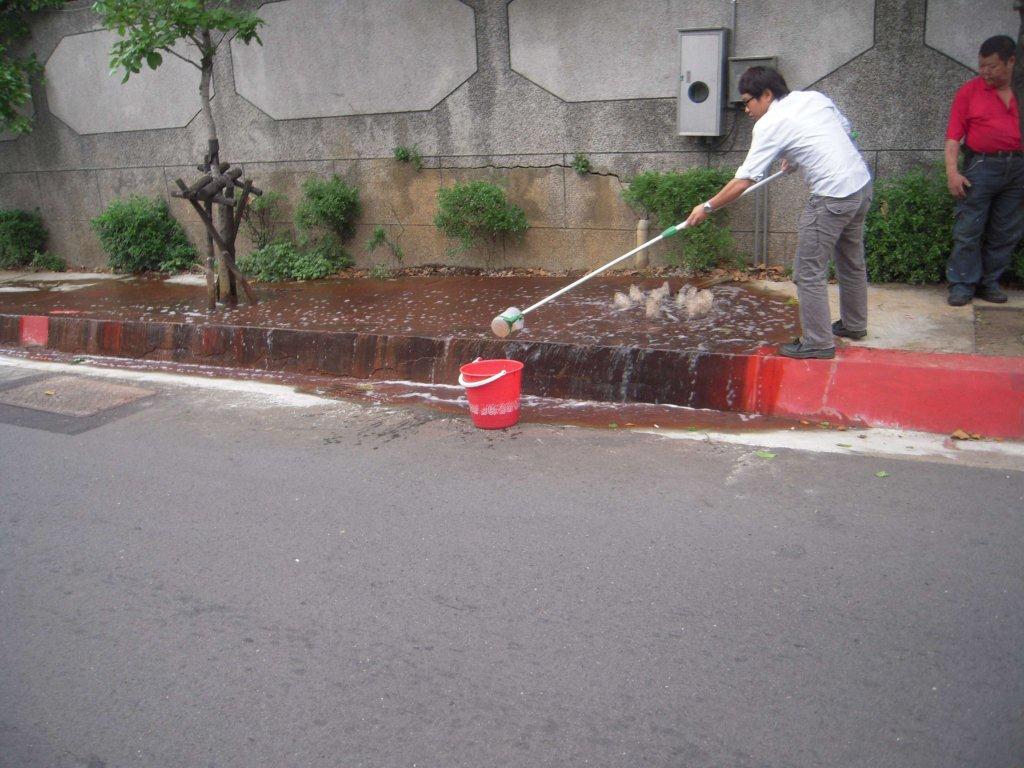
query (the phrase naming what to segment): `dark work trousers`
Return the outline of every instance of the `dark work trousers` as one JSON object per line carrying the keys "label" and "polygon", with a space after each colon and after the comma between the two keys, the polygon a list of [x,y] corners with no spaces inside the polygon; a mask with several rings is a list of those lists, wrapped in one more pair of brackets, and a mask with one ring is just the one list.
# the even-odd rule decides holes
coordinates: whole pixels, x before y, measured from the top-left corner
{"label": "dark work trousers", "polygon": [[1008,265],[1013,252],[1024,232],[1024,157],[999,157],[974,155],[963,172],[971,183],[966,198],[957,202],[953,231],[954,247],[947,262],[947,278],[950,294],[959,293],[973,296],[975,290],[995,288],[998,280]]}
{"label": "dark work trousers", "polygon": [[872,185],[870,181],[865,187],[845,198],[812,195],[798,222],[798,241],[792,276],[797,287],[803,346],[810,349],[827,349],[835,346],[832,330],[827,286],[829,262],[834,262],[840,291],[840,318],[847,329],[855,331],[865,330],[867,325],[867,285],[863,237],[865,218],[872,202]]}

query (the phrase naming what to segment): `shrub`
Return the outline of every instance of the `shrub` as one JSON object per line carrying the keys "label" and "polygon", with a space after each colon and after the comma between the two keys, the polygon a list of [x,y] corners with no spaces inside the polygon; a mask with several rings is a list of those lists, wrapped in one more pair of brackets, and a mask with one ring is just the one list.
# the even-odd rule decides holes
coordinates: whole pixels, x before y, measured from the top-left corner
{"label": "shrub", "polygon": [[328,277],[350,262],[344,251],[337,251],[335,241],[322,242],[312,248],[300,250],[295,244],[289,241],[275,241],[239,259],[238,268],[244,273],[251,275],[258,281],[273,282],[292,280],[313,280]]}
{"label": "shrub", "polygon": [[422,168],[422,157],[415,146],[411,148],[399,146],[394,149],[394,158],[400,162],[408,163],[412,164],[414,168],[418,173]]}
{"label": "shrub", "polygon": [[264,191],[263,195],[251,199],[243,214],[243,221],[250,239],[253,244],[257,249],[265,247],[274,241],[277,228],[277,222],[280,218],[283,195],[275,191]]}
{"label": "shrub", "polygon": [[303,197],[296,210],[295,219],[297,227],[308,235],[314,235],[318,229],[334,235],[339,241],[346,241],[355,231],[355,222],[361,212],[358,189],[348,186],[339,176],[335,175],[331,179],[309,178],[302,184]]}
{"label": "shrub", "polygon": [[35,254],[44,250],[47,236],[41,217],[38,213],[18,210],[0,210],[0,269],[11,269],[27,265],[33,259]]}
{"label": "shrub", "polygon": [[459,250],[466,250],[506,235],[518,236],[529,227],[524,211],[518,206],[509,202],[503,189],[492,183],[481,181],[473,181],[438,190],[438,211],[434,219],[435,225],[448,237],[459,241]]}
{"label": "shrub", "polygon": [[58,272],[62,272],[66,271],[67,267],[65,260],[57,255],[45,252],[36,252],[29,265],[33,269],[39,271]]}
{"label": "shrub", "polygon": [[1008,274],[1009,278],[1019,284],[1024,284],[1024,242],[1022,242],[1012,257],[1010,266],[1008,270]]}
{"label": "shrub", "polygon": [[113,201],[102,214],[92,220],[91,224],[108,256],[108,265],[116,273],[136,273],[148,271],[174,272],[193,266],[196,260],[196,251],[188,241],[181,225],[171,217],[165,200],[139,197]]}
{"label": "shrub", "polygon": [[[664,229],[684,221],[695,206],[713,197],[734,175],[730,170],[713,168],[695,168],[680,172],[647,172],[637,175],[622,194],[624,200],[635,210],[652,219],[659,228]],[[675,247],[668,253],[667,260],[673,266],[682,265],[693,271],[704,271],[716,266],[738,264],[740,259],[731,233],[728,227],[728,211],[716,213],[699,227],[684,230],[675,236]]]}
{"label": "shrub", "polygon": [[941,282],[944,278],[946,261],[952,248],[952,226],[955,201],[948,192],[944,173],[915,170],[902,175],[878,180],[875,186],[873,203],[866,220],[865,231],[865,251],[868,276],[872,282],[898,282],[916,284]]}
{"label": "shrub", "polygon": [[[323,260],[330,266],[332,272],[348,267],[353,264],[353,260],[343,247],[339,239],[333,235],[327,235],[311,244],[304,244],[302,252]],[[315,279],[313,278],[297,278],[301,279]]]}

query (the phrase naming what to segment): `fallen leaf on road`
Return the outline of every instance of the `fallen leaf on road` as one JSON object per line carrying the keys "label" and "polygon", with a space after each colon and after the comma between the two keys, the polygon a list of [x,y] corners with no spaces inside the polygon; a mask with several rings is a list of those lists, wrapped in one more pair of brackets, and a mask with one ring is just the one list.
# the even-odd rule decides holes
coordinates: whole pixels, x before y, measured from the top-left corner
{"label": "fallen leaf on road", "polygon": [[767,451],[757,451],[756,454],[759,458],[767,459],[771,459],[775,458],[777,454]]}
{"label": "fallen leaf on road", "polygon": [[881,478],[889,477],[891,475],[886,471],[882,470],[875,473],[875,476]]}
{"label": "fallen leaf on road", "polygon": [[55,395],[55,391],[53,390],[46,390],[45,393],[45,395],[50,396]]}
{"label": "fallen leaf on road", "polygon": [[847,443],[837,443],[836,445],[840,447],[849,448],[853,447],[852,446],[852,445]]}
{"label": "fallen leaf on road", "polygon": [[978,433],[969,433],[962,429],[957,429],[951,434],[951,438],[955,440],[980,440],[982,436]]}

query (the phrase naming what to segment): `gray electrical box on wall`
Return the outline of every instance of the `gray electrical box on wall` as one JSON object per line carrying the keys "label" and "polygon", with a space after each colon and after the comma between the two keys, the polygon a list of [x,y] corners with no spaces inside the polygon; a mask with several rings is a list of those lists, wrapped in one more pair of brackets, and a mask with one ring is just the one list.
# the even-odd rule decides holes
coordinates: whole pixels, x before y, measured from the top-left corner
{"label": "gray electrical box on wall", "polygon": [[677,110],[678,136],[722,136],[722,119],[726,81],[727,29],[680,29],[680,76],[677,100]]}
{"label": "gray electrical box on wall", "polygon": [[759,57],[729,57],[728,62],[728,98],[729,102],[735,104],[742,103],[741,95],[738,90],[738,82],[741,75],[749,68],[755,66],[769,67],[777,69],[777,58],[773,56],[761,56]]}

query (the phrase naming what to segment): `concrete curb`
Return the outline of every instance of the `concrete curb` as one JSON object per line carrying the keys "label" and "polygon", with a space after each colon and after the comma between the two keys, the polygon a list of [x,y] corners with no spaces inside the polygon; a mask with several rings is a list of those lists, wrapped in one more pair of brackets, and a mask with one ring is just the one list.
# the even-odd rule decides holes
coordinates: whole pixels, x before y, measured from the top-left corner
{"label": "concrete curb", "polygon": [[59,316],[0,315],[0,344],[44,347],[62,352],[369,378],[398,378],[427,383],[454,383],[460,365],[477,357],[505,357],[525,362],[524,394],[599,400],[665,403],[698,408],[943,433],[959,429],[992,437],[1024,440],[1024,359],[862,348],[840,348],[834,360],[796,360],[780,357],[768,346],[748,355],[613,347],[583,347],[545,342],[449,339],[163,322],[122,321]]}
{"label": "concrete curb", "polygon": [[926,353],[863,348],[838,349],[835,360],[795,360],[776,356],[772,348],[763,348],[750,358],[745,399],[746,411],[769,415],[858,422],[872,426],[947,433],[960,429],[989,436],[1016,439],[1024,438],[1024,359],[960,354]]}

